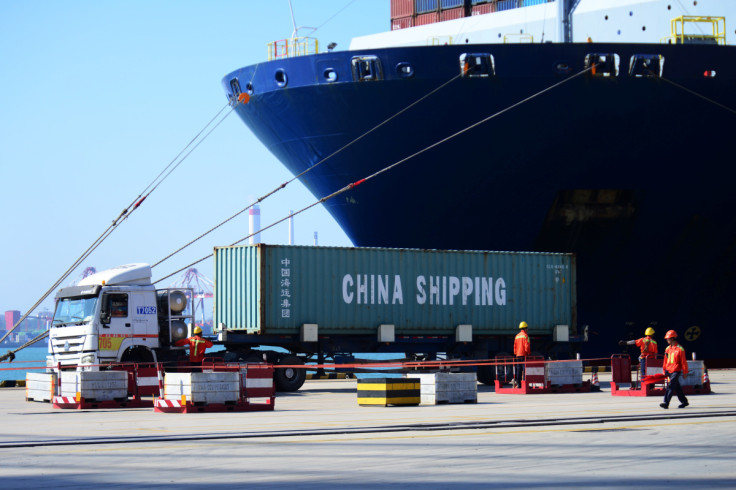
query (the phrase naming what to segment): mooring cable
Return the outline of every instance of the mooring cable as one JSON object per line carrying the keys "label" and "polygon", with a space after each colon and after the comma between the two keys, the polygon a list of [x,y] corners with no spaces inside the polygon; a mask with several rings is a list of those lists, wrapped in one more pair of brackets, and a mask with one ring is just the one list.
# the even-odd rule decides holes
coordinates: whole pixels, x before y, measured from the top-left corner
{"label": "mooring cable", "polygon": [[376,131],[412,108],[446,87],[463,75],[459,74],[446,81],[432,90],[376,125],[314,164],[310,166],[246,206],[237,212],[195,238],[155,263],[150,268],[154,268],[182,251],[250,209],[283,189],[288,185],[310,172],[332,158]]}
{"label": "mooring cable", "polygon": [[[444,143],[519,106],[592,70],[595,64],[536,93],[466,127],[420,150],[357,181],[353,182],[297,211],[290,214],[230,244],[230,246],[236,245],[261,232],[269,229],[319,204],[323,203],[376,177],[419,155]],[[209,254],[153,282],[155,284],[165,280],[212,257],[215,254]],[[459,75],[450,80],[456,79]],[[351,144],[359,139],[355,139]]]}
{"label": "mooring cable", "polygon": [[[8,329],[0,339],[0,343],[6,339],[77,267],[123,223],[134,211],[138,209],[145,199],[152,194],[191,153],[216,129],[233,110],[235,106],[230,109],[210,131],[200,138],[202,134],[217,118],[230,103],[229,101],[195,136],[177,155],[138,195],[111,223],[53,284],[15,324],[12,328]],[[184,153],[196,140],[197,142],[191,150],[182,157]],[[6,355],[0,356],[0,362],[12,356]],[[12,352],[18,352],[22,347]]]}

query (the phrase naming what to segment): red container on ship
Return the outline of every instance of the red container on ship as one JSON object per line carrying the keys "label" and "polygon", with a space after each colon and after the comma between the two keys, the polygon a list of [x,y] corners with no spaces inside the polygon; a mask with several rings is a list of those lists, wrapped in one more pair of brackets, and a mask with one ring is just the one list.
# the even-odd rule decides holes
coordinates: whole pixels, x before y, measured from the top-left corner
{"label": "red container on ship", "polygon": [[427,25],[435,23],[439,21],[439,16],[437,12],[429,12],[431,13],[420,14],[416,16],[415,22],[415,26]]}
{"label": "red container on ship", "polygon": [[452,20],[464,17],[464,7],[456,7],[458,8],[445,9],[440,12],[440,21],[445,21]]}
{"label": "red container on ship", "polygon": [[393,25],[393,20],[400,18],[409,17],[414,14],[414,0],[391,0],[391,15],[392,23]]}
{"label": "red container on ship", "polygon": [[408,16],[407,17],[393,18],[391,21],[391,30],[397,30],[412,27],[414,26],[414,16]]}
{"label": "red container on ship", "polygon": [[495,12],[495,3],[489,3],[485,4],[474,5],[472,8],[471,15],[473,16],[477,15],[481,15]]}

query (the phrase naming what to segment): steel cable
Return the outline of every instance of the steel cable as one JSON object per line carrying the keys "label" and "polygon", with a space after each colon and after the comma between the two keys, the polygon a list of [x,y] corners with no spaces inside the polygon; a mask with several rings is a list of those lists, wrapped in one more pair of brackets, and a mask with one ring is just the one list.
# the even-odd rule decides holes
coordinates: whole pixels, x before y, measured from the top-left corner
{"label": "steel cable", "polygon": [[[150,268],[154,268],[195,243],[219,228],[263,201],[283,189],[288,185],[298,179],[369,135],[434,94],[459,78],[462,75],[457,75],[450,79],[394,114],[324,158],[288,180],[221,222],[198,236],[170,254],[153,264]],[[285,220],[280,220],[277,224]]]}
{"label": "steel cable", "polygon": [[[409,160],[458,136],[529,101],[550,91],[592,70],[595,65],[591,66],[569,77],[546,88],[483,119],[404,158],[364,178],[349,184],[301,209],[286,216],[244,237],[229,246],[234,246],[261,232],[271,228],[319,204],[327,201],[383,173],[388,171]],[[154,284],[165,280],[212,257],[215,254],[209,254],[192,263],[173,272],[155,281]],[[460,76],[459,75],[442,85],[446,85]],[[363,135],[347,145],[353,144],[365,135]],[[337,154],[341,149],[331,155]],[[378,126],[369,131],[375,130]]]}
{"label": "steel cable", "polygon": [[[73,263],[42,296],[0,339],[0,343],[6,339],[76,268],[100,245],[108,238],[110,234],[136,210],[148,196],[157,189],[160,185],[224,120],[234,109],[234,106],[219,122],[197,142],[191,150],[182,157],[181,156],[202,134],[230,104],[230,102],[221,109],[217,113],[177,155],[138,195],[112,222],[82,254]],[[27,345],[25,345],[13,352],[16,352]],[[7,356],[0,358],[2,362]]]}

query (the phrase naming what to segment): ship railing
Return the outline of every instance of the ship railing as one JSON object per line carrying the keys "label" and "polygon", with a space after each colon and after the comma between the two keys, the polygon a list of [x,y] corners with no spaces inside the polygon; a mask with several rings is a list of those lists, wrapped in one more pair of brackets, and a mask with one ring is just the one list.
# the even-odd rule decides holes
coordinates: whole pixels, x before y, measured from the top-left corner
{"label": "ship railing", "polygon": [[[726,45],[726,36],[725,17],[705,16],[681,16],[671,20],[671,35],[661,39],[662,43],[673,44],[711,44]],[[710,24],[711,33],[707,35],[704,31],[707,27],[704,28],[703,24]]]}
{"label": "ship railing", "polygon": [[268,43],[268,61],[276,59],[317,54],[319,51],[319,44],[317,39],[309,37],[294,37],[280,40]]}
{"label": "ship railing", "polygon": [[504,35],[504,44],[515,43],[533,43],[534,41],[533,35],[528,33],[522,33],[520,34],[510,34]]}

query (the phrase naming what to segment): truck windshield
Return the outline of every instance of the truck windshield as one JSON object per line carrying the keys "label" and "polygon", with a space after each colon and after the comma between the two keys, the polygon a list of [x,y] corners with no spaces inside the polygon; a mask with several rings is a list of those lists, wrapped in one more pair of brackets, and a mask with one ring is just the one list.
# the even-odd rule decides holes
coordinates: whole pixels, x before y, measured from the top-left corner
{"label": "truck windshield", "polygon": [[98,297],[94,296],[88,296],[84,297],[68,297],[59,299],[54,316],[53,322],[53,326],[60,326],[75,325],[91,321],[94,315]]}

